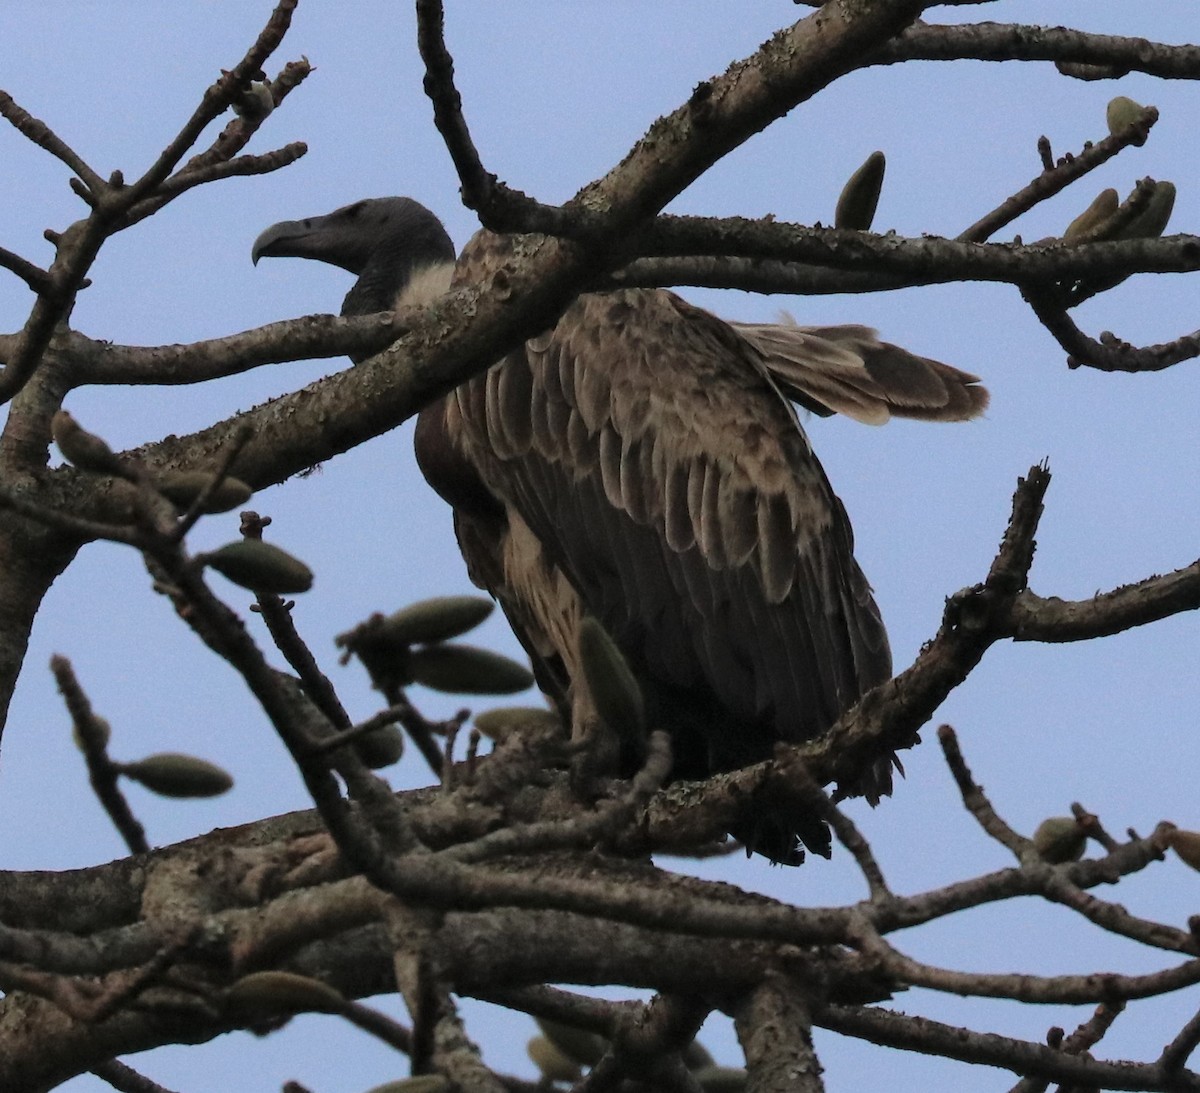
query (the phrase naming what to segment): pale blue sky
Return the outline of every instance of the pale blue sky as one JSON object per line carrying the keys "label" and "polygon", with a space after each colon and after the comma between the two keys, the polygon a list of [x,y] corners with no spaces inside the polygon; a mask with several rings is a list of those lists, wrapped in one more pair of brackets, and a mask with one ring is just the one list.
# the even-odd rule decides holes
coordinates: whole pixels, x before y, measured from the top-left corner
{"label": "pale blue sky", "polygon": [[[1067,371],[1060,351],[1009,287],[985,285],[811,300],[687,291],[687,296],[731,318],[767,318],[787,307],[802,323],[865,321],[906,347],[983,375],[994,396],[985,419],[961,427],[815,420],[809,434],[855,525],[859,558],[875,587],[901,668],[936,628],[944,596],[983,577],[1004,526],[1015,478],[1046,457],[1054,474],[1031,583],[1037,592],[1075,598],[1190,562],[1200,543],[1195,364],[1137,377]],[[251,152],[305,139],[310,155],[277,175],[229,181],[194,192],[106,247],[73,320],[89,336],[139,344],[192,341],[340,305],[349,275],[311,262],[249,263],[250,242],[271,221],[326,212],[355,198],[406,192],[438,211],[460,246],[474,230],[424,98],[409,6],[375,0],[340,5],[304,0],[274,68],[304,53],[317,70],[261,130]],[[890,160],[876,227],[954,235],[1040,170],[1034,143],[1045,132],[1059,156],[1103,135],[1105,102],[1119,92],[1162,109],[1153,137],[1014,226],[1028,240],[1059,232],[1101,188],[1152,175],[1180,186],[1171,230],[1198,230],[1197,147],[1200,88],[1131,76],[1115,84],[1068,82],[1047,66],[971,64],[879,69],[850,77],[743,147],[678,199],[674,210],[829,222],[841,182],[876,147]],[[65,868],[116,858],[123,848],[90,794],[46,665],[52,651],[70,655],[98,710],[114,724],[114,753],[129,759],[153,750],[192,750],[228,767],[239,781],[225,801],[168,805],[130,791],[154,845],[305,804],[301,783],[239,682],[176,622],[131,552],[100,544],[87,549],[47,599],[13,708],[0,765],[0,868]],[[545,201],[560,201],[617,161],[651,121],[802,10],[785,3],[451,3],[447,28],[468,119],[488,169]],[[1006,817],[1023,831],[1081,799],[1116,833],[1165,819],[1200,828],[1196,616],[1081,647],[999,646],[937,716],[957,726],[968,759]],[[207,83],[240,58],[270,9],[266,1],[85,4],[51,0],[0,7],[0,84],[101,171],[136,176],[189,115]],[[337,668],[330,637],[370,612],[468,586],[443,506],[419,480],[406,428],[255,499],[278,541],[304,558],[319,575],[296,615],[357,717],[375,707],[355,668]],[[242,1036],[129,1060],[157,1080],[188,1093],[275,1089],[292,1077],[320,1093],[352,1093],[404,1073],[403,1061],[328,1018],[307,1018],[265,1041]],[[930,727],[924,746],[905,756],[908,778],[877,812],[852,805],[896,889],[908,892],[1009,864],[959,807]],[[907,951],[942,965],[1002,971],[1136,970],[1170,963],[1070,920],[1068,914],[1029,903],[988,911],[899,938]],[[341,366],[322,362],[279,366],[196,389],[76,391],[67,404],[83,423],[121,447],[192,429]],[[40,233],[82,215],[62,166],[9,129],[0,133],[0,244],[44,264],[50,256]],[[1136,5],[1109,0],[1040,1],[933,10],[929,18],[1037,20],[1179,42],[1197,34],[1192,0]],[[1081,323],[1139,342],[1162,341],[1197,327],[1195,280],[1142,277],[1080,310]],[[886,1071],[891,1090],[1007,1088],[1007,1077],[819,1036],[831,1091],[864,1087]],[[860,899],[863,885],[844,854],[793,872],[737,860],[719,868],[738,883],[817,905]],[[1086,1012],[931,999],[913,991],[900,1008],[1040,1040],[1051,1024],[1072,1027]],[[1200,1004],[1196,991],[1133,1008],[1098,1052],[1106,1057],[1150,1058]],[[1200,908],[1200,877],[1173,861],[1121,886],[1121,901],[1178,925]],[[497,1066],[530,1074],[521,1049],[532,1023],[501,1023],[476,1007],[470,1028]],[[30,303],[22,284],[0,272],[0,330],[17,329]],[[206,520],[194,535],[197,547],[235,537],[236,516]],[[737,1058],[723,1020],[705,1035],[724,1063]],[[497,648],[517,648],[498,621],[482,635]],[[396,784],[425,777],[412,757],[397,767]],[[62,1087],[75,1093],[109,1088],[86,1076]],[[419,696],[435,712],[457,705]]]}

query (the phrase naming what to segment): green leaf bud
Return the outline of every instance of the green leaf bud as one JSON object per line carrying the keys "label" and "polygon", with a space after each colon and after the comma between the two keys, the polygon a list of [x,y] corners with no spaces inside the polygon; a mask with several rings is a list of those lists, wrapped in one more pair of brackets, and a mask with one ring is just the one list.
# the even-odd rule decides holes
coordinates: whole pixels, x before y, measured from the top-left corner
{"label": "green leaf bud", "polygon": [[1195,870],[1200,871],[1200,833],[1175,828],[1168,836],[1168,843],[1179,858]]}
{"label": "green leaf bud", "polygon": [[179,753],[157,753],[131,763],[116,765],[119,772],[139,783],[160,796],[179,798],[201,798],[218,796],[228,791],[233,786],[233,779],[224,769],[198,757]]}
{"label": "green leaf bud", "polygon": [[536,1023],[546,1039],[569,1059],[580,1065],[591,1067],[600,1061],[609,1047],[609,1042],[603,1037],[595,1033],[567,1024],[543,1018],[536,1018]]}
{"label": "green leaf bud", "polygon": [[558,715],[542,707],[503,707],[481,712],[474,717],[474,724],[483,735],[497,742],[512,732],[527,728],[552,730],[560,726]]}
{"label": "green leaf bud", "polygon": [[1053,817],[1042,821],[1035,832],[1032,840],[1037,853],[1044,861],[1055,864],[1078,860],[1083,854],[1087,837],[1074,817]]}
{"label": "green leaf bud", "polygon": [[98,473],[121,474],[121,462],[107,443],[101,438],[83,429],[67,411],[59,409],[50,420],[52,435],[62,455],[73,465],[79,469]]}
{"label": "green leaf bud", "polygon": [[259,539],[244,539],[229,543],[213,552],[198,556],[198,560],[220,573],[233,583],[257,593],[291,594],[309,591],[313,582],[313,574],[307,565],[278,547]]}
{"label": "green leaf bud", "polygon": [[1146,108],[1132,99],[1125,96],[1117,96],[1107,104],[1106,113],[1106,120],[1109,133],[1114,136],[1122,133],[1141,118]]}
{"label": "green leaf bud", "polygon": [[581,1077],[581,1070],[577,1063],[567,1056],[549,1040],[543,1037],[536,1037],[528,1041],[527,1052],[546,1080],[573,1083]]}
{"label": "green leaf bud", "polygon": [[494,609],[493,601],[481,597],[464,595],[435,597],[413,603],[382,620],[372,638],[406,644],[441,642],[458,636],[474,628],[487,619]]}
{"label": "green leaf bud", "polygon": [[1073,240],[1086,236],[1096,239],[1104,238],[1104,236],[1095,234],[1097,229],[1114,215],[1119,205],[1119,195],[1115,188],[1107,188],[1099,193],[1090,205],[1080,214],[1074,218],[1063,233],[1063,240]]}
{"label": "green leaf bud", "polygon": [[523,691],[533,684],[535,678],[528,669],[512,660],[494,652],[465,644],[437,644],[413,650],[409,659],[408,670],[413,681],[442,692],[478,694],[505,694]]}
{"label": "green leaf bud", "polygon": [[874,219],[886,168],[886,160],[883,151],[874,151],[850,177],[841,191],[836,207],[834,224],[836,228],[869,231]]}
{"label": "green leaf bud", "polygon": [[705,1093],[743,1093],[747,1083],[747,1071],[741,1068],[718,1066],[710,1066],[697,1069],[692,1074]]}
{"label": "green leaf bud", "polygon": [[226,1005],[241,1015],[271,1015],[283,1012],[316,1012],[339,1013],[345,1008],[346,1000],[336,989],[316,979],[284,971],[270,970],[250,974],[236,981],[225,994]]}
{"label": "green leaf bud", "polygon": [[[158,491],[178,509],[185,510],[218,478],[213,471],[172,471],[165,473],[154,481]],[[222,479],[205,503],[203,511],[209,514],[228,512],[247,503],[254,493],[250,486],[238,479],[228,476]]]}
{"label": "green leaf bud", "polygon": [[1176,197],[1176,187],[1171,181],[1158,181],[1153,183],[1153,189],[1145,206],[1113,236],[1117,239],[1124,240],[1142,238],[1157,238],[1163,234],[1172,213]]}
{"label": "green leaf bud", "polygon": [[394,764],[402,757],[404,748],[404,735],[396,725],[387,725],[371,731],[357,738],[353,745],[356,752],[364,764],[373,769],[379,769]]}
{"label": "green leaf bud", "polygon": [[579,649],[583,672],[599,717],[614,732],[623,739],[643,740],[645,735],[645,710],[641,689],[625,658],[602,625],[591,616],[583,619],[579,632]]}

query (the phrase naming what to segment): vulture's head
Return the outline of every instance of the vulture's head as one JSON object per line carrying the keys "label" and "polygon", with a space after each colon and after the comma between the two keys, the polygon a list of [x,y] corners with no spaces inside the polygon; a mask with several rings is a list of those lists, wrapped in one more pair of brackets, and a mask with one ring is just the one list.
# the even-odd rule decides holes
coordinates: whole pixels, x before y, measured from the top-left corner
{"label": "vulture's head", "polygon": [[340,267],[359,277],[341,306],[343,315],[364,314],[388,310],[405,303],[419,303],[447,289],[456,254],[453,244],[440,220],[421,204],[405,196],[361,200],[323,216],[276,223],[260,234],[253,244],[252,259],[256,265],[261,257],[298,257],[318,260]]}

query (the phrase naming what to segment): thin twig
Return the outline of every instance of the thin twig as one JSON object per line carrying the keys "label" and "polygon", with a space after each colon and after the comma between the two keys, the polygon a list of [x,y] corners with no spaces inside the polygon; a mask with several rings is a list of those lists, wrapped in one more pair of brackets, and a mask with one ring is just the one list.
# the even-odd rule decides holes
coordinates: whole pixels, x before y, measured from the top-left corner
{"label": "thin twig", "polygon": [[68,145],[44,122],[34,117],[17,104],[7,92],[0,91],[0,115],[9,121],[22,135],[60,160],[81,180],[92,194],[96,195],[108,189],[108,184]]}
{"label": "thin twig", "polygon": [[384,688],[384,696],[391,706],[402,711],[399,721],[435,776],[441,781],[444,767],[444,754],[437,744],[434,724],[425,718],[408,699],[400,686]]}
{"label": "thin twig", "polygon": [[[378,876],[383,853],[377,833],[352,812],[328,766],[311,751],[314,742],[331,734],[328,720],[293,679],[272,669],[236,614],[210,591],[191,561],[174,542],[164,541],[146,546],[145,555],[149,567],[162,569],[170,581],[161,588],[173,598],[178,613],[212,650],[225,659],[241,675],[299,767],[307,789],[340,849],[368,876]],[[360,762],[350,748],[333,754],[333,764],[356,796],[373,803],[380,794],[392,800],[388,792]]]}
{"label": "thin twig", "polygon": [[528,853],[553,849],[591,847],[601,840],[612,837],[635,821],[643,812],[649,800],[662,786],[670,772],[671,756],[669,736],[663,732],[653,732],[647,743],[647,756],[642,768],[630,783],[626,794],[617,800],[601,802],[594,811],[566,820],[510,826],[440,852],[437,857],[462,862],[478,862],[518,853]]}
{"label": "thin twig", "polygon": [[91,784],[98,799],[131,852],[135,854],[148,852],[149,848],[143,825],[138,821],[119,787],[117,770],[108,755],[108,725],[94,711],[67,658],[56,654],[51,658],[50,667],[74,724],[76,739],[85,758]]}
{"label": "thin twig", "polygon": [[379,711],[367,719],[339,732],[332,736],[313,745],[313,754],[325,754],[348,745],[377,730],[399,722],[406,712],[404,707],[391,706]]}
{"label": "thin twig", "polygon": [[611,1040],[620,1024],[629,1014],[642,1012],[641,1002],[607,1000],[570,992],[560,988],[542,985],[521,987],[470,991],[470,996],[510,1009],[522,1011],[534,1017],[545,1018],[589,1031]]}
{"label": "thin twig", "polygon": [[404,1054],[410,1054],[412,1047],[412,1033],[410,1029],[374,1008],[355,1002],[348,1002],[339,1012],[340,1016]]}
{"label": "thin twig", "polygon": [[791,776],[805,804],[830,826],[838,840],[853,857],[867,883],[871,899],[876,902],[885,902],[891,900],[893,896],[869,844],[848,815],[839,809],[807,771],[798,767]]}
{"label": "thin twig", "polygon": [[1156,108],[1147,106],[1137,120],[1118,133],[1109,136],[1094,144],[1089,143],[1077,155],[1064,157],[998,206],[956,237],[960,242],[984,242],[998,230],[1112,158],[1127,147],[1144,144],[1149,131],[1158,120],[1159,114]]}
{"label": "thin twig", "polygon": [[39,267],[18,255],[4,248],[0,248],[0,267],[5,268],[20,278],[35,293],[42,293],[50,291],[53,283],[48,273]]}
{"label": "thin twig", "polygon": [[89,1072],[105,1081],[120,1093],[173,1093],[170,1089],[148,1078],[115,1058],[92,1068]]}
{"label": "thin twig", "polygon": [[266,60],[280,44],[290,25],[292,13],[299,0],[279,0],[255,42],[239,63],[207,89],[193,114],[140,178],[120,192],[120,207],[111,211],[116,214],[124,214],[143,198],[152,196],[209,124],[229,108],[237,94],[257,76]]}
{"label": "thin twig", "polygon": [[1176,1074],[1182,1071],[1188,1059],[1200,1043],[1200,1012],[1196,1012],[1188,1021],[1170,1043],[1165,1046],[1156,1063],[1166,1074]]}
{"label": "thin twig", "polygon": [[984,793],[982,787],[974,780],[961,752],[955,732],[951,726],[944,724],[938,728],[938,739],[965,806],[989,835],[1010,850],[1019,861],[1032,851],[1033,843],[1010,827],[998,814]]}
{"label": "thin twig", "polygon": [[1071,813],[1085,834],[1097,842],[1110,854],[1118,850],[1120,845],[1104,828],[1098,816],[1078,802],[1073,802],[1070,807]]}
{"label": "thin twig", "polygon": [[444,36],[444,12],[441,0],[417,0],[417,42],[425,67],[424,91],[434,106],[434,121],[450,155],[461,183],[461,194],[464,205],[477,213],[483,226],[495,231],[520,231],[571,235],[583,217],[583,213],[572,214],[561,208],[545,205],[516,190],[510,189],[485,168],[471,137],[462,109],[461,97],[455,85],[453,59],[446,46]]}
{"label": "thin twig", "polygon": [[424,90],[434,106],[434,120],[449,152],[460,180],[463,203],[469,208],[478,209],[488,205],[496,179],[484,168],[462,112],[462,101],[454,82],[453,60],[445,44],[444,35],[444,10],[440,0],[416,0],[417,42],[425,68]]}
{"label": "thin twig", "polygon": [[906,956],[889,943],[860,916],[852,927],[853,943],[864,955],[877,962],[880,971],[909,986],[918,986],[945,993],[977,997],[1003,998],[1030,1003],[1080,1004],[1123,1001],[1159,995],[1200,983],[1200,959],[1187,960],[1162,971],[1141,975],[1124,975],[1109,973],[1047,975],[964,972],[932,965]]}
{"label": "thin twig", "polygon": [[226,480],[239,453],[252,437],[252,429],[244,424],[235,429],[220,453],[212,478],[196,497],[176,525],[172,534],[175,542],[181,542],[205,512],[209,502]]}
{"label": "thin twig", "polygon": [[[1125,1009],[1124,1003],[1101,1003],[1090,1018],[1079,1025],[1069,1037],[1065,1037],[1061,1028],[1055,1027],[1050,1029],[1047,1036],[1047,1043],[1050,1048],[1070,1056],[1087,1056],[1091,1048],[1102,1039],[1115,1020]],[[1009,1089],[1008,1093],[1046,1093],[1051,1080],[1043,1076],[1026,1075]]]}
{"label": "thin twig", "polygon": [[1067,365],[1072,368],[1086,367],[1105,372],[1155,372],[1200,356],[1200,329],[1169,342],[1137,348],[1105,331],[1098,341],[1084,334],[1071,318],[1063,306],[1051,299],[1050,295],[1032,286],[1022,288],[1022,295],[1038,319],[1068,355]]}

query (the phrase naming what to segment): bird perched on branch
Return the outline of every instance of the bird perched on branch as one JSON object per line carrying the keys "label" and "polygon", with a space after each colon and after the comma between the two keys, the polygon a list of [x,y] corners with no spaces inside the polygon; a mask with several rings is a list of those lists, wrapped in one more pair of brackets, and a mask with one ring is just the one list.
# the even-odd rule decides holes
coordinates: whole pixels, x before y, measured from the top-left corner
{"label": "bird perched on branch", "polygon": [[[870,328],[730,323],[664,290],[622,289],[581,295],[553,326],[420,413],[416,434],[417,457],[426,478],[454,509],[456,533],[473,581],[497,597],[533,662],[539,683],[571,720],[572,732],[619,769],[635,762],[636,748],[616,746],[604,732],[580,660],[580,626],[594,616],[623,655],[644,693],[648,724],[671,732],[676,778],[698,778],[768,759],[777,741],[802,742],[819,737],[868,690],[891,676],[886,632],[866,579],[854,559],[850,524],[807,440],[792,402],[824,416],[837,411],[874,424],[896,415],[932,420],[966,420],[982,412],[988,397],[975,376],[880,341]],[[252,257],[296,256],[329,262],[357,275],[341,313],[363,314],[427,300],[448,288],[456,255],[445,229],[433,214],[410,198],[364,200],[320,217],[275,224],[256,239]],[[822,823],[799,809],[758,813],[750,806],[733,831],[751,848],[781,863],[798,864],[807,848],[828,855],[830,838]],[[877,799],[891,789],[891,754],[879,756],[840,791]]]}

